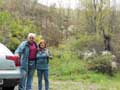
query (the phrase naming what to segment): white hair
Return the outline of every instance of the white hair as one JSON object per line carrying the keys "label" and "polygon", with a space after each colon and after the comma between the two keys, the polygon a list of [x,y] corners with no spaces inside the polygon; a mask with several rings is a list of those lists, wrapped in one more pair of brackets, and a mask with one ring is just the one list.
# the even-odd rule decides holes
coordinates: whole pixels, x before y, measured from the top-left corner
{"label": "white hair", "polygon": [[28,36],[28,38],[33,37],[35,38],[37,36],[33,33],[29,33]]}

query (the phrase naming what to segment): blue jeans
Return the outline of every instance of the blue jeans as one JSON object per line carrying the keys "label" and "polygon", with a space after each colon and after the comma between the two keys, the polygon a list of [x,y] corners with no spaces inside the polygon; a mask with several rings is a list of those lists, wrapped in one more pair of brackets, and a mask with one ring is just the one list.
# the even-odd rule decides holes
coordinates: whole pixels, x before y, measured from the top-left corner
{"label": "blue jeans", "polygon": [[45,84],[45,90],[49,90],[49,83],[48,74],[48,70],[39,70],[38,68],[37,72],[38,78],[38,86],[39,90],[42,90],[42,76],[44,76]]}
{"label": "blue jeans", "polygon": [[21,69],[21,77],[19,86],[19,90],[26,90],[26,84],[27,76],[27,72],[23,69]]}
{"label": "blue jeans", "polygon": [[21,70],[21,72],[22,76],[20,81],[19,90],[32,90],[33,74],[34,76],[35,68],[35,61],[30,61],[28,67],[28,72],[24,70]]}

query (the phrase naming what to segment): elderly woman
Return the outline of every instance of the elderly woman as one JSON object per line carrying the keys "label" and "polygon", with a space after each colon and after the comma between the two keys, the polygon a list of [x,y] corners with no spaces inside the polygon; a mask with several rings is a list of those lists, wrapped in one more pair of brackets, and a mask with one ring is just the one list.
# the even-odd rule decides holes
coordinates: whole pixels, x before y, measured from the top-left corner
{"label": "elderly woman", "polygon": [[32,90],[32,85],[33,77],[35,69],[35,63],[37,51],[37,45],[35,41],[35,34],[33,33],[29,33],[28,36],[27,40],[23,41],[18,47],[15,52],[16,55],[20,57],[20,61],[21,67],[20,66],[21,72],[21,76],[22,76],[20,81],[19,90]]}
{"label": "elderly woman", "polygon": [[49,90],[49,85],[48,72],[49,68],[48,70],[49,58],[53,58],[52,57],[48,49],[47,49],[45,40],[41,40],[39,44],[39,49],[37,53],[37,54],[36,58],[37,56],[36,61],[36,65],[38,77],[38,86],[39,90],[42,90],[42,76],[44,76],[45,84],[45,90]]}

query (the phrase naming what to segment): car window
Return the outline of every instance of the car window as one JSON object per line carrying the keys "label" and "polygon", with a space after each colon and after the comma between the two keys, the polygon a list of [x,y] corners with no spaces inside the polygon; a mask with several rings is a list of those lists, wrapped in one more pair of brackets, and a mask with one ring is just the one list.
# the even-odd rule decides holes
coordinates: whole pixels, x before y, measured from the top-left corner
{"label": "car window", "polygon": [[0,55],[13,55],[13,53],[4,45],[0,43]]}

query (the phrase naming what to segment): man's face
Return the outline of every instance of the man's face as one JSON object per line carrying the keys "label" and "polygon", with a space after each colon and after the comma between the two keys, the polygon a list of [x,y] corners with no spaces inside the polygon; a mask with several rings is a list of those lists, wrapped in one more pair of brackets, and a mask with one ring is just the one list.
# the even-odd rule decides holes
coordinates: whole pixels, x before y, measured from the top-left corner
{"label": "man's face", "polygon": [[35,38],[33,36],[29,36],[31,37],[28,37],[28,40],[31,44],[33,42]]}

